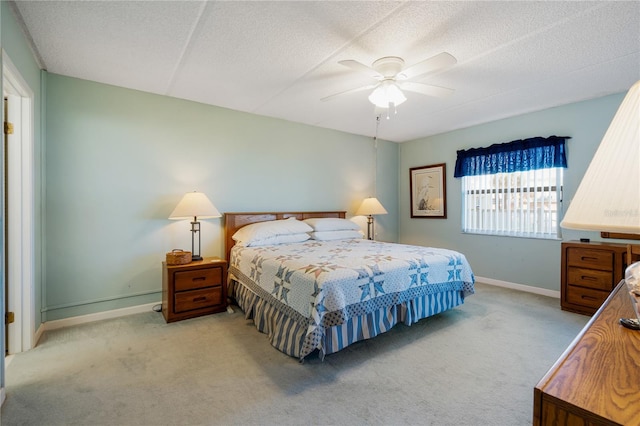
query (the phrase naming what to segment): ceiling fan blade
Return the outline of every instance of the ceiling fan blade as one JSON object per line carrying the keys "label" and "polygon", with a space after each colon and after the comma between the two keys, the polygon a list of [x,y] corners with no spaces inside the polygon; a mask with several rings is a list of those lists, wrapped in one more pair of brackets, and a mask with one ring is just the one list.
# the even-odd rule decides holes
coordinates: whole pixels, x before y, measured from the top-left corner
{"label": "ceiling fan blade", "polygon": [[418,93],[429,96],[437,97],[441,98],[451,96],[455,91],[454,89],[446,88],[422,83],[412,82],[398,82],[399,87],[404,90]]}
{"label": "ceiling fan blade", "polygon": [[337,62],[340,64],[350,68],[354,70],[365,74],[372,78],[379,79],[385,78],[384,76],[374,69],[359,62],[354,60],[344,60]]}
{"label": "ceiling fan blade", "polygon": [[411,79],[427,73],[432,72],[454,65],[457,61],[453,56],[446,52],[443,52],[425,60],[417,63],[405,69],[398,74],[398,79]]}
{"label": "ceiling fan blade", "polygon": [[373,89],[379,85],[377,84],[370,84],[372,85],[368,85],[348,90],[324,97],[319,100],[324,101],[328,101],[333,99],[336,97],[344,95],[358,92],[366,90],[370,90]]}

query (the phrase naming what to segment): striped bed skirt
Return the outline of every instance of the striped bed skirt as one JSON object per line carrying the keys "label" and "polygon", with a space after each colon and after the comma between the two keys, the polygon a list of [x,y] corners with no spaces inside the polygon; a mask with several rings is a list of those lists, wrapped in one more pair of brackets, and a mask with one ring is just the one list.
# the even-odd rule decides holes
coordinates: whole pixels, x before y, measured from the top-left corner
{"label": "striped bed skirt", "polygon": [[355,342],[372,338],[389,330],[397,324],[402,323],[409,326],[424,318],[435,315],[460,305],[464,302],[464,295],[462,290],[448,290],[437,293],[424,295],[399,304],[381,308],[369,313],[349,318],[342,324],[323,328],[319,330],[310,328],[310,320],[283,304],[262,298],[242,283],[235,280],[230,280],[229,293],[236,301],[239,307],[244,311],[246,319],[252,319],[257,329],[267,335],[272,346],[285,353],[301,360],[317,349],[322,360],[325,355],[337,352]]}

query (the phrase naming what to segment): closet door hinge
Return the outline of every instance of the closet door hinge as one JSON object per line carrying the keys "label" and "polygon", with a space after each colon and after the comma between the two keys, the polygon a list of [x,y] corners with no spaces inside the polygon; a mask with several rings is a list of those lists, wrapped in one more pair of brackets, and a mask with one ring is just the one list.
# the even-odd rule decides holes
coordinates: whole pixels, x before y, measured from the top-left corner
{"label": "closet door hinge", "polygon": [[14,128],[12,123],[5,121],[4,124],[4,133],[8,135],[10,135],[14,133]]}
{"label": "closet door hinge", "polygon": [[15,321],[15,317],[14,312],[6,312],[5,315],[5,324],[10,324],[14,322]]}

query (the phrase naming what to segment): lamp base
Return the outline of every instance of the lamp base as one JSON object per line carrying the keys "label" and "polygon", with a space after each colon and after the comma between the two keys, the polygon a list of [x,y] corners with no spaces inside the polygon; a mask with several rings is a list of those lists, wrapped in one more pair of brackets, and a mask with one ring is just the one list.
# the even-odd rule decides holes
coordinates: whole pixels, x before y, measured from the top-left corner
{"label": "lamp base", "polygon": [[374,232],[374,220],[372,215],[368,215],[367,220],[367,239],[370,240],[374,240],[375,235]]}
{"label": "lamp base", "polygon": [[191,260],[194,261],[199,261],[204,259],[200,256],[198,255],[196,256],[192,256]]}

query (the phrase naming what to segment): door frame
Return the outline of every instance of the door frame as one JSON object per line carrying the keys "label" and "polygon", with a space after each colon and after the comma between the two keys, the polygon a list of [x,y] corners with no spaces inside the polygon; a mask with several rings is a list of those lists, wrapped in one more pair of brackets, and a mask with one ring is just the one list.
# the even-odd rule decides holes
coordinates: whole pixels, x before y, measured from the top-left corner
{"label": "door frame", "polygon": [[7,350],[9,354],[17,353],[31,349],[34,343],[35,327],[34,281],[35,269],[35,248],[34,231],[35,227],[34,202],[35,189],[34,132],[34,93],[3,49],[2,52],[3,97],[10,94],[9,114],[18,122],[14,123],[19,141],[20,150],[8,159],[19,159],[19,167],[9,168],[8,185],[8,218],[15,218],[10,224],[5,247],[9,256],[7,267],[9,278],[8,287],[9,291],[8,298],[9,307],[15,314],[15,323],[9,329]]}

